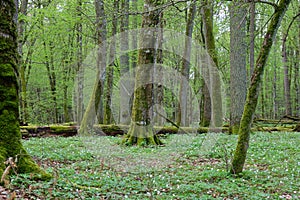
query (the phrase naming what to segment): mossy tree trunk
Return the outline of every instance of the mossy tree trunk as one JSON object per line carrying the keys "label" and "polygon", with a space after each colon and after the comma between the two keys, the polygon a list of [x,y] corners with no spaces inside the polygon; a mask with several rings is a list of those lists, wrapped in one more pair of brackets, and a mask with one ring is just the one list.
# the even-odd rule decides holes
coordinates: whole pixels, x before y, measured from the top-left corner
{"label": "mossy tree trunk", "polygon": [[[109,57],[109,63],[107,67],[106,68],[106,85],[105,94],[104,111],[104,115],[103,124],[109,124],[114,123],[113,115],[111,107],[112,106],[112,102],[113,82],[113,78],[114,72],[115,62],[113,61],[115,52],[116,44],[115,40],[112,40],[110,44]],[[112,36],[116,35],[117,31],[117,27],[118,23],[117,14],[119,10],[119,2],[118,0],[114,0],[113,7],[114,5],[114,14],[112,22],[113,26],[112,27]]]}
{"label": "mossy tree trunk", "polygon": [[239,131],[239,136],[237,145],[232,162],[230,173],[235,174],[242,172],[245,163],[247,152],[249,145],[250,134],[250,130],[257,104],[260,87],[265,66],[266,62],[274,40],[282,19],[291,1],[292,0],[280,0],[277,6],[275,6],[275,11],[270,22],[256,62],[255,68],[251,78],[251,83],[247,93],[247,96],[243,114],[241,120]]}
{"label": "mossy tree trunk", "polygon": [[15,7],[14,0],[2,0],[0,3],[0,76],[0,175],[2,175],[6,167],[4,162],[10,158],[17,158],[17,173],[32,173],[35,177],[48,178],[49,176],[42,170],[39,167],[27,153],[21,143],[21,136],[19,124],[19,110],[17,85],[18,85],[16,77],[18,60],[17,43],[17,36],[16,21],[12,21],[16,11]]}
{"label": "mossy tree trunk", "polygon": [[[217,71],[214,70],[210,67],[204,67],[203,70],[204,83],[203,86],[203,103],[204,107],[200,123],[201,126],[221,127],[222,123],[222,108],[221,86],[220,77]],[[215,41],[213,27],[213,4],[211,0],[204,0],[203,5],[201,10],[203,26],[203,35],[206,49],[211,59],[212,60],[208,60],[209,65],[215,65],[218,69],[218,57],[215,45]]]}
{"label": "mossy tree trunk", "polygon": [[145,47],[139,50],[137,71],[136,69],[135,86],[134,95],[132,111],[132,118],[129,130],[123,141],[124,144],[129,145],[158,145],[162,143],[154,132],[153,126],[151,122],[151,118],[153,114],[151,109],[153,102],[153,86],[152,82],[154,73],[153,71],[157,53],[157,49],[156,44],[157,40],[157,36],[160,30],[154,31],[153,30],[160,27],[161,15],[162,10],[156,8],[164,2],[161,0],[145,0],[144,5],[144,12],[142,20],[142,26],[140,46]]}
{"label": "mossy tree trunk", "polygon": [[[164,75],[162,72],[163,56],[163,46],[162,48],[163,42],[163,33],[164,23],[159,23],[159,27],[160,29],[157,35],[156,40],[157,38],[156,45],[157,45],[155,61],[154,68],[154,72],[155,76],[153,77],[154,79],[155,84],[153,86],[153,103],[152,107],[153,113],[153,125],[162,126],[164,125],[165,120],[162,116],[161,118],[161,113],[165,111],[162,109],[164,105],[163,98],[164,100],[164,89],[163,85]],[[163,13],[160,13],[160,20],[163,19]]]}

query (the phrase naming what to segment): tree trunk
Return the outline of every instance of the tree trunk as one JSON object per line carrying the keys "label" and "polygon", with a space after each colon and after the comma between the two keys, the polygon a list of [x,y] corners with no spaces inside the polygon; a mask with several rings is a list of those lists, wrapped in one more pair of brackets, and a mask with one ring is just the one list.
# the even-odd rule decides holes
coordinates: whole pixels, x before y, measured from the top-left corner
{"label": "tree trunk", "polygon": [[249,145],[250,134],[250,130],[252,123],[254,114],[256,109],[257,103],[262,77],[263,76],[266,62],[278,29],[281,23],[281,21],[291,1],[292,0],[280,0],[278,5],[276,8],[271,20],[270,20],[268,28],[264,38],[258,58],[257,57],[255,68],[251,78],[251,83],[247,93],[247,96],[239,130],[239,136],[237,146],[234,155],[230,172],[236,174],[242,172],[245,163],[247,152]]}
{"label": "tree trunk", "polygon": [[244,0],[236,0],[231,3],[230,9],[230,94],[231,98],[230,111],[230,129],[233,134],[237,134],[238,132],[241,117],[243,112],[244,104],[246,98],[247,82],[246,59],[247,55],[246,46],[247,48],[246,39],[246,21],[245,17],[247,12],[245,5]]}
{"label": "tree trunk", "polygon": [[157,145],[162,144],[157,135],[155,135],[151,121],[151,109],[153,102],[153,75],[155,75],[153,71],[153,64],[155,64],[155,58],[157,50],[156,45],[158,31],[154,31],[155,28],[159,28],[160,22],[160,15],[163,10],[157,9],[153,9],[162,4],[162,1],[152,0],[145,0],[144,5],[144,13],[142,19],[142,26],[143,30],[141,32],[140,46],[145,48],[139,50],[138,64],[136,72],[135,83],[134,97],[133,101],[132,114],[132,119],[128,133],[123,140],[123,143],[127,145]]}
{"label": "tree trunk", "polygon": [[77,50],[77,70],[76,68],[77,75],[76,77],[77,81],[77,90],[75,96],[76,94],[76,120],[78,125],[80,125],[84,114],[84,106],[83,97],[84,77],[84,68],[82,65],[83,60],[82,43],[82,13],[81,15],[82,9],[82,0],[78,0],[77,3],[77,14],[78,20],[76,24],[76,30]]}
{"label": "tree trunk", "polygon": [[[295,81],[296,94],[295,98],[296,106],[296,114],[299,118],[300,116],[300,82],[299,78],[300,72],[300,62],[299,64],[300,56],[300,17],[298,17],[298,47],[296,51],[296,55],[297,57],[296,61],[298,60],[297,64],[296,62],[295,71],[296,69],[295,76],[296,80]],[[300,14],[300,7],[299,5],[299,11],[298,11]]]}
{"label": "tree trunk", "polygon": [[[297,107],[296,109],[298,117],[300,117],[300,82],[299,78],[300,70],[300,64],[298,61],[296,64],[296,72],[295,76],[297,77],[297,81],[295,81],[296,95],[296,103]],[[298,18],[298,47],[296,51],[297,55],[297,59],[296,60],[300,61],[300,18]],[[300,13],[300,7],[298,10],[298,13]]]}
{"label": "tree trunk", "polygon": [[259,117],[264,118],[265,118],[265,113],[266,115],[265,108],[265,103],[266,105],[265,98],[265,94],[264,96],[265,92],[265,81],[263,78],[261,81],[261,86],[260,97],[261,103],[260,101],[261,109],[261,116]]}
{"label": "tree trunk", "polygon": [[[129,21],[131,21],[131,25],[132,29],[136,29],[140,27],[138,25],[139,21],[139,17],[132,15],[132,19]],[[131,57],[131,69],[135,69],[137,65],[137,61],[138,57],[137,53],[134,52]],[[132,49],[136,50],[138,46],[138,40],[137,36],[133,34],[132,37],[132,44],[131,49]],[[137,12],[138,12],[138,0],[131,0],[131,4],[133,9]],[[132,75],[133,77],[134,75],[134,70],[131,71]]]}
{"label": "tree trunk", "polygon": [[180,80],[180,84],[179,103],[180,105],[178,110],[177,125],[186,126],[184,127],[189,126],[188,121],[188,110],[189,98],[187,97],[191,96],[188,93],[189,89],[189,85],[190,63],[192,36],[194,24],[194,20],[196,13],[196,2],[194,2],[191,6],[189,10],[186,27],[186,33],[185,31],[186,36],[184,52],[184,57],[182,60],[182,64],[181,71],[183,79]]}
{"label": "tree trunk", "polygon": [[[57,123],[58,121],[58,115],[57,98],[57,83],[55,70],[54,63],[54,53],[53,51],[54,47],[52,42],[51,41],[48,48],[45,40],[44,42],[45,56],[46,63],[45,61],[45,63],[49,80],[50,87],[52,100],[53,110],[52,123]],[[46,49],[49,48],[49,50]]]}
{"label": "tree trunk", "polygon": [[[57,123],[58,115],[57,101],[55,100],[57,99],[56,94],[56,76],[54,66],[54,62],[53,47],[54,49],[53,43],[51,40],[48,44],[44,36],[43,41],[44,56],[45,62],[45,66],[46,68],[49,81],[50,88],[51,94],[51,98],[52,102],[51,103],[53,112],[52,115],[52,123]],[[40,24],[42,28],[42,33],[45,34],[44,28],[44,23],[43,19],[40,19]]]}
{"label": "tree trunk", "polygon": [[0,16],[1,14],[0,23],[0,41],[1,45],[0,48],[0,128],[0,176],[3,177],[9,174],[3,174],[5,169],[10,169],[4,163],[10,158],[17,165],[15,169],[18,173],[32,173],[37,178],[47,179],[51,177],[41,169],[39,167],[27,153],[21,143],[21,136],[19,124],[18,95],[17,89],[18,85],[16,77],[17,71],[18,56],[17,47],[17,36],[16,21],[13,20],[16,12],[15,5],[13,0],[8,0],[4,1],[0,1]]}
{"label": "tree trunk", "polygon": [[287,36],[284,34],[282,41],[282,59],[284,74],[284,88],[285,106],[285,113],[286,115],[290,115],[292,114],[291,101],[290,87],[289,70],[289,65],[287,55],[286,44]]}
{"label": "tree trunk", "polygon": [[[63,110],[64,122],[70,122],[71,120],[71,110],[69,91],[70,80],[74,77],[74,72],[78,71],[76,70],[78,69],[74,70],[73,66],[71,64],[73,61],[72,51],[69,51],[71,50],[67,48],[64,52],[64,57],[62,61],[63,69]],[[73,46],[73,39],[75,31],[75,29],[68,37],[68,46]],[[74,101],[75,103],[76,101],[75,97],[78,97],[75,95],[73,95]],[[76,120],[76,116],[78,115],[74,115],[74,121]],[[76,109],[77,108],[74,108],[74,112]]]}
{"label": "tree trunk", "polygon": [[[276,119],[277,119],[278,113],[278,108],[277,91],[277,84],[278,80],[277,73],[277,58],[275,58],[274,61],[273,65],[274,67],[273,83],[272,86],[273,84],[272,90],[273,88],[272,92],[273,96],[272,95],[273,105],[273,118]],[[276,42],[275,40],[275,45],[273,46],[276,46]],[[273,50],[276,51],[276,50],[277,49]]]}
{"label": "tree trunk", "polygon": [[[293,61],[292,62],[293,58],[289,63],[288,60],[287,49],[286,44],[288,35],[291,27],[295,20],[300,17],[300,13],[297,14],[297,15],[293,17],[292,21],[290,22],[286,31],[287,32],[283,34],[282,45],[282,60],[284,67],[284,91],[286,110],[286,115],[288,116],[292,115],[292,110],[291,93],[290,89],[291,85],[291,78],[292,72],[293,71],[289,70],[289,66],[292,65]],[[296,57],[296,59],[298,55],[297,50],[294,56],[294,52],[291,48],[289,57],[291,58]],[[296,60],[295,65],[296,75],[298,72],[299,64],[299,60],[297,59]],[[298,76],[295,81],[296,84],[294,85],[297,85],[297,82]],[[297,87],[295,89],[297,92]]]}
{"label": "tree trunk", "polygon": [[103,89],[104,81],[103,72],[106,66],[106,46],[105,42],[106,38],[106,20],[104,8],[104,0],[95,0],[96,21],[97,27],[96,29],[97,33],[97,43],[98,47],[97,48],[96,75],[96,79],[92,93],[88,104],[81,123],[79,131],[81,135],[90,133],[93,128],[94,123],[96,118],[98,119],[98,123],[102,122],[103,116],[102,108],[103,94]]}
{"label": "tree trunk", "polygon": [[[202,116],[200,124],[206,126],[210,125],[212,127],[222,127],[222,118],[223,118],[222,114],[222,109],[221,84],[219,75],[216,71],[211,69],[215,68],[208,68],[204,69],[203,76],[208,78],[204,78],[205,81],[203,85],[203,92],[204,96],[203,100],[204,108],[204,113]],[[215,41],[213,31],[213,13],[212,2],[209,0],[205,0],[205,4],[202,8],[202,12],[203,28],[204,35],[205,47],[210,57],[207,61],[209,65],[215,65],[218,69],[218,58],[215,45]]]}
{"label": "tree trunk", "polygon": [[163,12],[162,14],[161,12],[159,22],[160,20],[160,26],[161,30],[159,30],[156,40],[156,45],[158,45],[154,48],[156,49],[156,53],[154,63],[154,78],[153,82],[156,84],[153,84],[153,104],[151,109],[153,110],[153,115],[152,117],[153,125],[162,126],[164,125],[165,120],[161,115],[166,111],[162,108],[164,108],[164,104],[163,100],[164,96],[164,92],[163,81],[164,75],[162,72],[163,56],[163,49],[162,45],[163,41],[163,22],[162,24],[163,18]]}
{"label": "tree trunk", "polygon": [[[111,106],[112,102],[113,82],[113,78],[115,63],[112,59],[114,59],[115,49],[116,47],[115,40],[111,40],[113,41],[110,44],[109,63],[106,69],[106,90],[105,94],[104,111],[104,119],[103,124],[109,124],[113,123],[114,119],[113,118]],[[118,0],[114,0],[114,14],[112,24],[112,34],[113,36],[116,35],[117,31],[117,15],[119,8],[119,2]]]}
{"label": "tree trunk", "polygon": [[[24,29],[25,21],[22,19],[20,19],[18,24],[18,38],[19,36],[18,44],[18,51],[20,56],[19,67],[19,84],[20,104],[20,121],[24,124],[28,123],[28,118],[27,97],[27,89],[25,73],[26,69],[26,64],[22,58],[23,58],[23,44],[25,43],[24,38]],[[24,0],[22,1],[21,2],[20,9],[20,13],[25,16],[27,15],[28,0]]]}
{"label": "tree trunk", "polygon": [[71,118],[70,120],[69,110],[69,106],[68,99],[69,101],[68,94],[69,92],[68,87],[68,83],[70,75],[69,72],[70,71],[68,65],[67,67],[68,63],[67,62],[63,62],[63,93],[63,104],[64,120],[62,121],[66,122],[70,122]]}
{"label": "tree trunk", "polygon": [[255,4],[255,0],[251,0],[250,7],[250,23],[249,27],[250,37],[250,48],[249,57],[250,73],[249,72],[250,76],[248,77],[250,77],[254,70],[255,64],[255,10],[256,12]]}
{"label": "tree trunk", "polygon": [[[121,19],[121,23],[120,27],[122,36],[121,43],[121,51],[127,51],[129,48],[129,38],[128,34],[129,18],[129,13],[128,15],[129,9],[129,0],[122,0],[121,6],[122,12],[123,15]],[[129,102],[130,94],[127,93],[126,84],[121,84],[120,87],[120,117],[119,115],[120,120],[120,124],[130,124],[130,112],[129,107],[126,102]],[[124,75],[129,72],[129,56],[127,52],[122,52],[122,54],[120,57],[120,75],[125,77]],[[128,81],[130,80],[126,80],[124,81]]]}

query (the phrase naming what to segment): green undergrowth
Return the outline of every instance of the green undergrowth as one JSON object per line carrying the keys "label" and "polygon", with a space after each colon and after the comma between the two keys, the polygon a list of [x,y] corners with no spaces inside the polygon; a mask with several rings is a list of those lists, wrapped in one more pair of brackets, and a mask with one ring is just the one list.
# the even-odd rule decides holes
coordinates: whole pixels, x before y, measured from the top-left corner
{"label": "green undergrowth", "polygon": [[241,175],[234,177],[227,172],[237,140],[237,135],[216,134],[214,138],[208,138],[206,134],[196,135],[168,135],[163,138],[165,145],[145,148],[136,146],[130,147],[118,145],[122,139],[117,137],[106,137],[32,138],[23,142],[26,149],[42,167],[55,177],[49,182],[40,182],[31,180],[25,175],[17,175],[11,181],[10,189],[18,191],[25,197],[45,199],[134,199],[268,199],[300,199],[300,175],[300,133],[264,133],[260,132],[252,134],[245,170]]}

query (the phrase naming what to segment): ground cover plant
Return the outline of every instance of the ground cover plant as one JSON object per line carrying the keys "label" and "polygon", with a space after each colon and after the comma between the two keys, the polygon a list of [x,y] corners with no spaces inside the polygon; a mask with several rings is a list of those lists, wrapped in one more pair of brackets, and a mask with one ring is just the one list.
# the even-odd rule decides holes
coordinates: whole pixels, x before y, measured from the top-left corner
{"label": "ground cover plant", "polygon": [[252,133],[249,151],[244,172],[238,176],[229,175],[228,170],[237,139],[235,135],[220,134],[215,138],[216,142],[211,151],[200,152],[201,147],[205,141],[205,134],[191,135],[169,135],[162,138],[166,145],[151,147],[126,147],[118,144],[123,139],[118,137],[75,137],[63,138],[59,137],[41,138],[33,138],[23,141],[24,146],[37,162],[55,177],[50,182],[42,182],[31,180],[29,175],[14,175],[8,186],[9,190],[2,190],[0,195],[15,196],[19,199],[157,199],[280,199],[300,199],[300,152],[299,148],[300,142],[300,133],[295,132],[291,133],[275,132],[271,133],[261,132]]}

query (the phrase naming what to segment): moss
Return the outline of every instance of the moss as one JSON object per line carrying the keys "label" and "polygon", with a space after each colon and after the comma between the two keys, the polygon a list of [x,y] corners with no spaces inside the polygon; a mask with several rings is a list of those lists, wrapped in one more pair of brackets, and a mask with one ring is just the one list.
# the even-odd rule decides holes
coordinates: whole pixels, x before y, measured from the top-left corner
{"label": "moss", "polygon": [[51,175],[47,173],[38,166],[23,148],[22,150],[23,152],[19,157],[17,164],[17,172],[20,173],[30,173],[32,178],[36,180],[49,180],[53,177]]}
{"label": "moss", "polygon": [[77,122],[67,122],[62,124],[64,126],[76,126],[77,124]]}
{"label": "moss", "polygon": [[31,173],[33,178],[46,180],[50,178],[51,176],[43,171],[33,160],[27,153],[24,149],[20,141],[21,135],[17,120],[16,119],[14,114],[6,110],[4,110],[0,116],[0,128],[1,126],[0,135],[1,140],[0,145],[0,159],[1,163],[0,165],[2,173],[5,168],[4,162],[10,157],[14,157],[13,158],[17,157],[17,173]]}
{"label": "moss", "polygon": [[294,127],[293,131],[300,132],[300,124],[297,124],[295,128]]}
{"label": "moss", "polygon": [[124,144],[130,146],[134,145],[141,146],[161,145],[164,143],[158,138],[158,137],[154,132],[152,125],[146,126],[137,125],[136,123],[131,123],[130,129],[123,139],[122,144]]}
{"label": "moss", "polygon": [[210,121],[210,118],[204,117],[204,114],[203,117],[201,119],[200,126],[203,127],[209,127],[210,123],[211,119]]}
{"label": "moss", "polygon": [[15,11],[14,1],[6,1],[6,3],[2,3],[0,11],[0,23],[2,27],[0,37],[0,168],[1,176],[5,168],[4,161],[11,157],[13,158],[18,157],[17,168],[18,173],[31,173],[39,175],[43,179],[49,176],[36,165],[33,160],[22,147],[21,140],[21,135],[19,123],[19,109],[17,88],[18,84],[15,74],[15,70],[17,69],[18,56],[17,47],[17,36],[16,25],[13,20],[13,18]]}
{"label": "moss", "polygon": [[249,146],[250,132],[251,127],[253,118],[257,104],[260,87],[261,81],[262,75],[263,77],[265,65],[275,37],[279,26],[287,8],[291,1],[292,0],[280,0],[277,8],[274,14],[272,19],[269,24],[267,32],[265,36],[263,44],[256,62],[255,68],[253,74],[251,78],[251,84],[248,90],[245,106],[240,125],[238,142],[232,162],[232,166],[230,172],[233,174],[242,173],[243,169],[246,158],[247,150]]}
{"label": "moss", "polygon": [[229,129],[229,133],[232,134],[238,134],[239,130],[239,126],[240,128],[239,123],[237,123],[235,124],[230,126]]}
{"label": "moss", "polygon": [[65,126],[58,125],[54,125],[50,126],[50,128],[51,132],[58,133],[62,133],[70,131],[72,131],[77,128],[75,128],[72,126]]}
{"label": "moss", "polygon": [[26,130],[30,133],[36,133],[37,132],[37,128],[39,127],[36,126],[20,126],[21,129]]}

